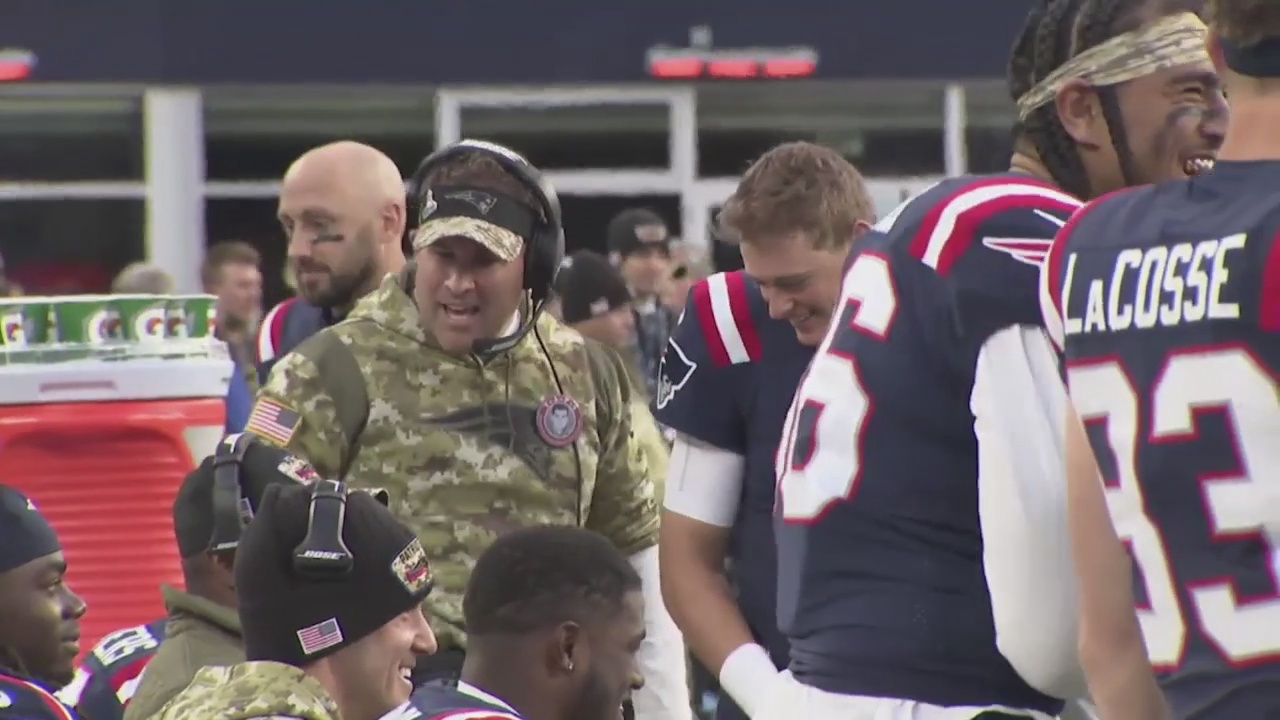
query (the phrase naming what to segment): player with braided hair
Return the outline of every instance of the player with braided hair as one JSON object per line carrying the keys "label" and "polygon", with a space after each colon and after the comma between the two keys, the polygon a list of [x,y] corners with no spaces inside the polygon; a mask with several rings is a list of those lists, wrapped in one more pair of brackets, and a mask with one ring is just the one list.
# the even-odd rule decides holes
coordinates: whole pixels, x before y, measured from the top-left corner
{"label": "player with braided hair", "polygon": [[[1046,326],[1064,352],[1072,404],[1091,432],[1069,417],[1065,441],[1073,555],[1081,593],[1081,655],[1091,692],[1104,718],[1155,720],[1170,716],[1188,720],[1280,717],[1280,502],[1280,384],[1280,147],[1280,4],[1272,0],[1210,0],[1210,52],[1232,95],[1232,114],[1214,173],[1116,193],[1088,204],[1060,231],[1042,271],[1042,308]],[[1153,679],[1154,666],[1169,707]]]}
{"label": "player with braided hair", "polygon": [[1077,655],[1076,603],[1068,542],[1060,430],[1066,396],[1039,309],[1039,270],[1056,232],[1083,200],[1130,185],[1189,176],[1209,167],[1222,138],[1226,104],[1205,48],[1205,26],[1183,0],[1053,0],[1033,9],[1011,53],[1008,81],[1020,115],[1010,173],[949,178],[900,206],[857,242],[848,260],[832,321],[791,404],[777,456],[778,620],[790,644],[791,664],[756,717],[965,719],[979,717],[1052,717],[1085,689]]}
{"label": "player with braided hair", "polygon": [[[1016,127],[1014,167],[1048,179],[1072,195],[1086,200],[1118,188],[1201,172],[1212,164],[1213,152],[1222,141],[1221,106],[1213,102],[1220,86],[1208,62],[1174,65],[1157,54],[1134,58],[1133,70],[1073,77],[1058,71],[1071,60],[1118,35],[1148,25],[1154,17],[1199,9],[1199,0],[1051,0],[1030,13],[1009,61],[1008,83],[1012,99],[1019,104],[1019,122]],[[1204,122],[1203,111],[1196,112],[1196,99],[1213,108],[1213,122]],[[1120,82],[1098,82],[1116,77],[1128,77]],[[1053,75],[1058,81],[1044,82]]]}

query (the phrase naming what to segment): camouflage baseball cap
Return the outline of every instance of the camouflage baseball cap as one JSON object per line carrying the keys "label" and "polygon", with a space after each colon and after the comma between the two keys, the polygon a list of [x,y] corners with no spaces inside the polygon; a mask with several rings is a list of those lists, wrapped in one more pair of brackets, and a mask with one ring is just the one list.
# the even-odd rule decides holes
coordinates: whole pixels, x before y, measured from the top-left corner
{"label": "camouflage baseball cap", "polygon": [[413,245],[414,251],[419,250],[443,238],[450,237],[466,237],[481,245],[505,262],[510,262],[518,256],[524,241],[515,233],[482,220],[468,217],[448,217],[429,221],[418,229]]}
{"label": "camouflage baseball cap", "polygon": [[510,213],[510,201],[500,194],[471,188],[443,188],[439,190],[427,189],[422,199],[418,227],[413,239],[413,250],[418,251],[444,238],[453,237],[465,237],[483,246],[504,262],[510,262],[519,256],[524,241],[521,235],[499,220],[505,209]]}

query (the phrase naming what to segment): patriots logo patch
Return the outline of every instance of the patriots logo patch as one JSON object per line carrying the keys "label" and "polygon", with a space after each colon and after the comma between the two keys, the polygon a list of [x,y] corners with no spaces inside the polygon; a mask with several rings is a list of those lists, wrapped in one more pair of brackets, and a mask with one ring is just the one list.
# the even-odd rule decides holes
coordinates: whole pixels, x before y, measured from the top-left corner
{"label": "patriots logo patch", "polygon": [[697,368],[697,363],[691,361],[673,337],[668,342],[668,346],[660,362],[658,391],[655,404],[658,409],[663,409],[669,404],[679,390],[685,386]]}
{"label": "patriots logo patch", "polygon": [[444,196],[445,198],[465,202],[472,205],[482,214],[486,215],[496,206],[497,200],[494,196],[474,190],[465,190],[449,193]]}
{"label": "patriots logo patch", "polygon": [[982,243],[989,248],[1007,254],[1019,262],[1037,267],[1042,265],[1053,243],[1053,239],[1021,238],[983,238]]}

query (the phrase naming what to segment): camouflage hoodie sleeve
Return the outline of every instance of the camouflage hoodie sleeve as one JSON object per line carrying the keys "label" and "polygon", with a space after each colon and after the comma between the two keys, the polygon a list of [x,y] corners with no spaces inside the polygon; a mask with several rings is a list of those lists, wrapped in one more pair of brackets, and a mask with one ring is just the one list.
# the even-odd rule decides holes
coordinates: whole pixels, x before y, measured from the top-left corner
{"label": "camouflage hoodie sleeve", "polygon": [[641,402],[633,402],[631,385],[621,358],[609,348],[588,340],[585,346],[598,406],[600,453],[591,501],[585,526],[607,537],[628,557],[657,543],[658,508],[647,444],[651,437],[642,431],[644,418],[636,419],[634,413],[646,410]]}
{"label": "camouflage hoodie sleeve", "polygon": [[[273,445],[287,449],[310,462],[324,478],[337,478],[343,469],[350,453],[350,444],[338,419],[336,403],[331,395],[316,363],[303,353],[293,352],[278,360],[258,394],[245,429]],[[363,382],[362,378],[354,378],[352,382]]]}
{"label": "camouflage hoodie sleeve", "polygon": [[294,667],[272,662],[247,662],[227,667],[207,667],[200,670],[187,688],[161,709],[151,720],[341,720],[337,705],[316,680]]}

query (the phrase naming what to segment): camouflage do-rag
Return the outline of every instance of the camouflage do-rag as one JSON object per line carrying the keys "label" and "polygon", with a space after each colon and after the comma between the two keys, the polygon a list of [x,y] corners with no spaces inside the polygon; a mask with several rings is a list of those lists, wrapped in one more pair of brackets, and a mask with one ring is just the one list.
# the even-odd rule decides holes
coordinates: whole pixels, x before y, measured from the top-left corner
{"label": "camouflage do-rag", "polygon": [[61,551],[61,546],[55,531],[31,501],[19,491],[8,486],[0,485],[0,575],[42,557]]}
{"label": "camouflage do-rag", "polygon": [[303,667],[366,637],[404,612],[420,605],[432,588],[432,578],[425,552],[415,534],[399,522],[374,494],[357,490],[347,493],[341,536],[354,561],[350,573],[333,578],[315,578],[298,572],[294,565],[294,553],[307,537],[311,512],[312,486],[276,484],[267,486],[256,513],[240,540],[235,565],[235,577],[247,660],[267,660]]}
{"label": "camouflage do-rag", "polygon": [[1209,62],[1206,44],[1208,28],[1198,16],[1188,11],[1166,17],[1148,26],[1120,35],[1076,55],[1042,80],[1017,101],[1020,120],[1024,120],[1036,109],[1053,101],[1057,93],[1071,80],[1082,80],[1096,87],[1115,85],[1176,66]]}

